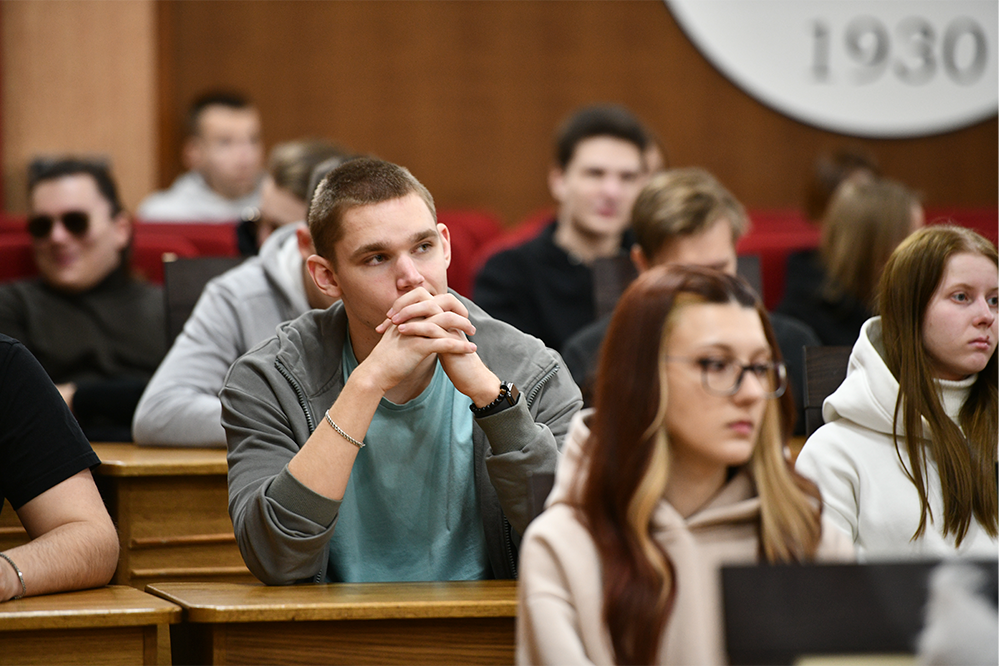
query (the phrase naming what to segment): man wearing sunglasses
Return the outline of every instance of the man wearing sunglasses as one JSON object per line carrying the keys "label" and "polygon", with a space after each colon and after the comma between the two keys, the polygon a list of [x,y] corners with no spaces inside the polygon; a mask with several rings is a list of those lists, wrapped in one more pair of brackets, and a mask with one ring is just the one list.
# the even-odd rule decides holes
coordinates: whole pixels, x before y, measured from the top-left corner
{"label": "man wearing sunglasses", "polygon": [[128,270],[127,254],[132,234],[131,221],[122,207],[114,181],[106,165],[72,159],[34,162],[29,172],[29,216],[27,224],[40,277],[0,285],[0,332],[20,340],[35,356],[57,386],[91,441],[130,440],[131,417],[142,390],[166,352],[164,310],[161,289],[132,279]]}

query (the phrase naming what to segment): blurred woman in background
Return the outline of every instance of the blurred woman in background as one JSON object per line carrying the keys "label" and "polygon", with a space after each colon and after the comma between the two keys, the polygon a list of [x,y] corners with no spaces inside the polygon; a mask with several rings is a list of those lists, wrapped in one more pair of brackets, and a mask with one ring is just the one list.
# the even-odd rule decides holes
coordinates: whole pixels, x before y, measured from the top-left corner
{"label": "blurred woman in background", "polygon": [[852,345],[857,339],[861,326],[874,313],[878,282],[885,263],[899,243],[924,223],[924,213],[917,195],[903,185],[891,180],[873,177],[868,172],[858,171],[840,185],[830,202],[823,220],[821,245],[818,250],[795,253],[788,258],[785,296],[776,311],[797,318],[812,327],[825,345]]}

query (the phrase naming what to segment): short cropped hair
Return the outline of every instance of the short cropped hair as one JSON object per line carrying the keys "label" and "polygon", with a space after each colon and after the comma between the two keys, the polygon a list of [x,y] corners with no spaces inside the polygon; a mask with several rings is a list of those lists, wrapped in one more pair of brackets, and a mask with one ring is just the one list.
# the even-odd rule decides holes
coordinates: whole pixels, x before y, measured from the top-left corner
{"label": "short cropped hair", "polygon": [[266,170],[277,186],[290,192],[301,201],[308,203],[310,192],[310,178],[316,166],[332,158],[345,159],[348,154],[346,150],[323,139],[306,139],[286,142],[279,144],[272,149]]}
{"label": "short cropped hair", "polygon": [[431,194],[406,168],[386,161],[365,157],[348,161],[329,173],[319,184],[308,213],[309,228],[318,254],[336,265],[335,245],[343,236],[342,222],[345,215],[351,209],[401,198],[413,193],[417,194],[425,203],[436,222],[436,210]]}
{"label": "short cropped hair", "polygon": [[234,110],[246,110],[254,108],[252,101],[246,96],[239,92],[224,90],[213,90],[201,94],[194,100],[189,108],[186,121],[188,136],[194,137],[200,135],[200,122],[202,113],[208,108],[214,106],[220,106]]}
{"label": "short cropped hair", "polygon": [[722,186],[713,175],[701,168],[679,168],[665,171],[653,176],[640,193],[633,207],[631,226],[638,244],[647,259],[653,260],[662,248],[679,237],[696,235],[708,230],[723,217],[731,227],[733,242],[739,239],[747,230],[749,222],[744,208],[727,189]]}
{"label": "short cropped hair", "polygon": [[112,217],[116,216],[124,210],[115,181],[111,174],[110,167],[106,161],[73,157],[63,157],[54,159],[40,158],[33,160],[30,164],[28,170],[28,194],[29,202],[35,188],[41,183],[58,179],[63,177],[79,175],[88,175],[94,180],[100,194],[110,205]]}
{"label": "short cropped hair", "polygon": [[561,169],[565,170],[573,158],[578,144],[589,138],[607,136],[623,140],[633,144],[643,156],[650,142],[648,134],[644,126],[634,114],[622,105],[612,104],[602,104],[584,107],[578,110],[561,123],[555,137],[555,161]]}

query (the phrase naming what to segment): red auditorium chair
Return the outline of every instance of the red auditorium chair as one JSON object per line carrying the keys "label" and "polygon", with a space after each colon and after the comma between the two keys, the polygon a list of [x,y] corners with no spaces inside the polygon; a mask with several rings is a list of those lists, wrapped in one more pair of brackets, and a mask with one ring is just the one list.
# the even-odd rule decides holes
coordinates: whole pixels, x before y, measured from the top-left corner
{"label": "red auditorium chair", "polygon": [[37,274],[30,239],[26,233],[17,234],[13,233],[0,233],[0,282],[11,281],[33,276]]}
{"label": "red auditorium chair", "polygon": [[[182,258],[198,256],[198,249],[188,240],[181,236],[166,234],[144,234],[133,241],[131,264],[137,276],[158,284],[163,283],[163,256],[166,254]],[[0,282],[15,280],[36,276],[38,272],[34,262],[31,241],[27,234],[0,234]]]}
{"label": "red auditorium chair", "polygon": [[768,310],[773,310],[781,301],[784,291],[787,256],[794,251],[817,248],[821,237],[821,227],[806,220],[802,214],[796,210],[756,210],[748,212],[751,223],[750,231],[740,239],[737,245],[738,255],[757,255],[760,259],[760,269],[762,280],[762,291],[761,295]]}
{"label": "red auditorium chair", "polygon": [[999,209],[987,207],[979,208],[930,207],[925,210],[926,221],[930,224],[939,224],[953,222],[972,229],[985,237],[995,244],[999,242]]}
{"label": "red auditorium chair", "polygon": [[136,277],[158,284],[162,284],[164,280],[164,273],[163,264],[165,260],[196,257],[200,254],[197,246],[190,240],[182,235],[170,233],[155,233],[146,231],[133,237],[131,264]]}
{"label": "red auditorium chair", "polygon": [[177,223],[151,222],[136,220],[134,226],[137,239],[148,233],[180,236],[189,240],[195,247],[199,256],[239,256],[236,236],[236,222],[209,223]]}
{"label": "red auditorium chair", "polygon": [[503,228],[498,218],[487,212],[475,210],[437,210],[437,221],[444,224],[449,228],[452,251],[452,257],[448,272],[448,286],[464,296],[471,297],[475,271],[475,259],[479,249],[501,235]]}

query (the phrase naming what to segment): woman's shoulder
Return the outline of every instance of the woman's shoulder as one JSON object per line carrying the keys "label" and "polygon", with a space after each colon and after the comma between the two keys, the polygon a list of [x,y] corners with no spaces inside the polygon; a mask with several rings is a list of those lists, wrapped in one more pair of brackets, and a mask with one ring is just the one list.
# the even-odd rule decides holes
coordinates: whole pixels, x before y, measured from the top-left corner
{"label": "woman's shoulder", "polygon": [[524,537],[525,543],[529,541],[552,543],[571,543],[575,541],[592,541],[590,533],[581,520],[577,508],[564,502],[559,502],[552,505],[545,510],[530,523]]}

